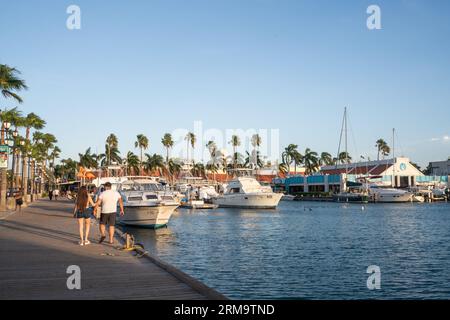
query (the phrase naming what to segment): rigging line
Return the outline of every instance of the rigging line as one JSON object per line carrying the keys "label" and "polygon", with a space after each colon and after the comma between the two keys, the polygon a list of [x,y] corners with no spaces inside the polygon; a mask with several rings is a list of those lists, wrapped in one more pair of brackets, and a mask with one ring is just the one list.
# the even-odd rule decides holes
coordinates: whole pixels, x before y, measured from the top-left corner
{"label": "rigging line", "polygon": [[[357,156],[359,156],[358,147],[356,143],[356,141],[353,129],[350,120],[349,123],[349,128],[352,138],[355,150]],[[357,167],[357,163],[356,159],[354,159],[355,167],[356,170],[355,170],[357,173],[356,165]]]}
{"label": "rigging line", "polygon": [[404,151],[403,145],[400,141],[397,131],[396,129],[395,131],[395,138],[396,144],[398,148],[399,150],[400,148],[400,154],[402,157],[405,156]]}
{"label": "rigging line", "polygon": [[340,137],[338,148],[336,159],[336,160],[335,164],[336,170],[339,162],[340,149],[341,149],[342,140],[344,129],[345,119],[346,115],[345,112],[344,112],[342,124],[341,128]]}

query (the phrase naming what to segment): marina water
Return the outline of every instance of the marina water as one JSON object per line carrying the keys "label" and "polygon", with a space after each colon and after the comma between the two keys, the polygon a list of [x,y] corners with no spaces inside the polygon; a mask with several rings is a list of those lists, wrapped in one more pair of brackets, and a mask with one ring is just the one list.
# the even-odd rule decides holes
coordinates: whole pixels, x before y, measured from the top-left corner
{"label": "marina water", "polygon": [[[172,218],[167,228],[156,230],[129,228],[125,229],[154,254],[233,299],[450,299],[450,203],[414,204],[373,204],[365,205],[310,202],[281,202],[277,210],[256,210],[221,209],[209,211],[194,211],[179,209]],[[368,290],[366,269],[373,264],[381,268],[381,290]]]}

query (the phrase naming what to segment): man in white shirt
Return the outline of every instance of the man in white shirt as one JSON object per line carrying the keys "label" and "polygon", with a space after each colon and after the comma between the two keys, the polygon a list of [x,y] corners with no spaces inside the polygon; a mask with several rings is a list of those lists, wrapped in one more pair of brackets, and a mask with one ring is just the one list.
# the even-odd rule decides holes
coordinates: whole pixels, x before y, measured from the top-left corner
{"label": "man in white shirt", "polygon": [[55,199],[56,202],[58,199],[59,194],[59,190],[57,187],[53,192],[53,196]]}
{"label": "man in white shirt", "polygon": [[115,226],[117,209],[117,205],[119,202],[121,217],[124,213],[123,201],[120,193],[111,189],[111,183],[108,182],[104,184],[105,191],[101,193],[96,203],[94,211],[95,213],[101,204],[100,229],[101,237],[99,243],[101,243],[105,240],[106,236],[106,226],[108,223],[109,229],[109,240],[110,244],[113,244],[113,239],[115,230]]}

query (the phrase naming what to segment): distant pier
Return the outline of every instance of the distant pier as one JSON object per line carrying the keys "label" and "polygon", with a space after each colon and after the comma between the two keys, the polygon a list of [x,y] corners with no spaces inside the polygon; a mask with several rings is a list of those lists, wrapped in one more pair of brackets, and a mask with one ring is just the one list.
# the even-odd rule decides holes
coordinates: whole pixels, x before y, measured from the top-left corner
{"label": "distant pier", "polygon": [[[215,300],[222,300],[227,298],[179,270],[151,255],[137,258],[132,253],[116,249],[123,243],[117,243],[113,246],[109,244],[98,244],[99,234],[97,224],[92,222],[90,239],[92,244],[85,246],[76,245],[79,239],[77,221],[72,217],[73,204],[67,201],[53,201],[41,200],[20,212],[0,217],[0,299],[110,299],[145,299],[196,300],[200,299]],[[79,266],[81,273],[81,289],[69,289],[67,285],[68,279],[71,275],[68,271],[69,266]]]}

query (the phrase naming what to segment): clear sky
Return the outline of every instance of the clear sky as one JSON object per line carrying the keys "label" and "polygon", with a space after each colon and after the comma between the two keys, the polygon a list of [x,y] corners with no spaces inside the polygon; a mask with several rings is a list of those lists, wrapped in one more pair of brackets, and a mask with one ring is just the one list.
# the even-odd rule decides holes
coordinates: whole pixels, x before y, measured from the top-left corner
{"label": "clear sky", "polygon": [[[301,150],[309,147],[317,151],[337,152],[342,114],[345,106],[349,108],[351,131],[349,135],[350,151],[356,158],[361,154],[376,157],[375,141],[381,137],[390,142],[392,127],[397,129],[398,154],[404,154],[423,166],[433,160],[445,160],[450,154],[450,2],[445,0],[333,1],[242,0],[124,1],[0,0],[0,62],[19,68],[30,89],[23,95],[25,102],[19,107],[25,112],[36,112],[48,121],[46,130],[57,135],[64,157],[73,157],[90,146],[94,152],[103,152],[105,138],[111,131],[118,135],[122,153],[132,150],[136,134],[143,133],[150,137],[150,152],[164,152],[160,142],[162,134],[181,128],[192,130],[196,120],[202,121],[204,128],[229,129],[279,129],[280,148],[290,143],[298,144]],[[366,27],[367,7],[376,3],[381,9],[382,30],[370,30]],[[76,3],[81,9],[81,30],[68,30],[66,7]],[[0,97],[1,109],[16,105]]]}

